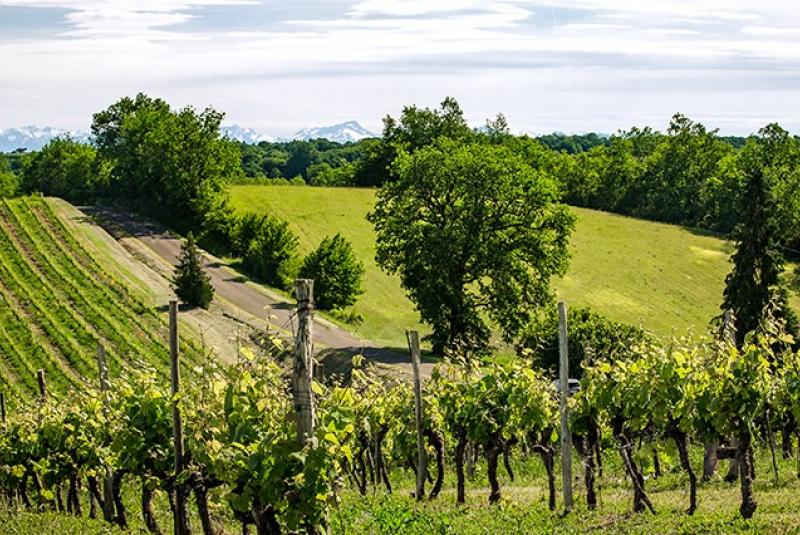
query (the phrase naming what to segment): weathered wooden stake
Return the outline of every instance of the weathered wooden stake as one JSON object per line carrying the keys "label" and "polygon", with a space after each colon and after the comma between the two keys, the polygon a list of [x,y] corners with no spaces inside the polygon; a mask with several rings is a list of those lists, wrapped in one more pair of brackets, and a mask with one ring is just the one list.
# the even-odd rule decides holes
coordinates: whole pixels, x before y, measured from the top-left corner
{"label": "weathered wooden stake", "polygon": [[2,423],[3,428],[5,428],[7,422],[6,401],[5,397],[5,393],[0,392],[0,420]]}
{"label": "weathered wooden stake", "polygon": [[[176,477],[184,470],[184,443],[183,430],[178,398],[180,381],[179,358],[178,321],[177,319],[178,303],[172,299],[169,303],[169,335],[171,371],[171,384],[174,450],[175,473]],[[185,485],[176,485],[176,498],[174,524],[174,535],[188,535],[188,521],[186,513],[186,498]]]}
{"label": "weathered wooden stake", "polygon": [[414,386],[415,404],[415,415],[417,436],[418,458],[416,476],[416,498],[419,502],[425,498],[425,489],[424,491],[427,463],[427,457],[424,444],[423,426],[422,390],[419,366],[420,366],[420,348],[418,331],[406,331],[406,335],[411,356]]}
{"label": "weathered wooden stake", "polygon": [[47,397],[47,393],[45,377],[45,373],[43,369],[39,369],[37,372],[37,378],[39,387],[40,395],[41,402],[45,402]]}
{"label": "weathered wooden stake", "polygon": [[295,339],[294,350],[295,354],[293,376],[293,392],[297,422],[297,430],[298,440],[302,445],[311,440],[314,435],[315,419],[315,407],[314,394],[312,389],[313,371],[313,335],[312,331],[314,302],[313,297],[313,279],[296,279],[294,283],[297,302],[298,327]]}
{"label": "weathered wooden stake", "polygon": [[569,392],[568,343],[567,309],[565,302],[558,302],[559,350],[560,362],[559,371],[561,431],[562,475],[562,480],[565,510],[569,512],[573,508],[571,455],[572,451],[571,437],[568,424],[568,408],[567,403]]}
{"label": "weathered wooden stake", "polygon": [[[109,414],[109,396],[110,384],[104,346],[100,343],[97,347],[96,355],[99,373],[100,385],[101,393],[103,401],[103,412],[106,419]],[[104,497],[103,506],[103,516],[106,521],[111,522],[114,520],[115,510],[113,484],[113,471],[110,466],[105,466],[105,476],[103,480],[103,493]]]}

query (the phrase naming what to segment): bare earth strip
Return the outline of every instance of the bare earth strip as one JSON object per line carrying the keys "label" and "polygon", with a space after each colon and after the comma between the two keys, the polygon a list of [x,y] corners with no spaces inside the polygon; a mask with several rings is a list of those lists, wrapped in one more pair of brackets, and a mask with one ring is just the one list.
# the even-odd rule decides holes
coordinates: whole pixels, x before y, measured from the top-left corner
{"label": "bare earth strip", "polygon": [[[207,343],[223,355],[234,355],[235,335],[238,326],[245,326],[249,329],[262,331],[266,328],[273,333],[279,331],[288,338],[292,333],[295,304],[279,294],[249,280],[225,265],[222,261],[210,254],[204,252],[204,266],[210,277],[216,293],[215,305],[208,311],[193,311],[196,321],[195,331],[204,333]],[[114,236],[116,243],[103,245],[114,248],[116,256],[122,251],[126,259],[123,270],[145,281],[156,299],[163,304],[170,296],[169,279],[181,249],[181,239],[151,221],[122,209],[103,207],[84,207],[77,210],[64,202],[54,202],[54,208],[71,225],[89,226],[100,225],[91,232]],[[336,359],[338,363],[328,362],[328,367],[335,372],[348,367],[346,361],[348,356],[360,353],[380,367],[388,366],[404,373],[411,372],[405,352],[380,347],[371,341],[362,339],[326,319],[316,316],[314,327],[315,347],[320,358]],[[423,362],[422,373],[430,375],[432,364]]]}

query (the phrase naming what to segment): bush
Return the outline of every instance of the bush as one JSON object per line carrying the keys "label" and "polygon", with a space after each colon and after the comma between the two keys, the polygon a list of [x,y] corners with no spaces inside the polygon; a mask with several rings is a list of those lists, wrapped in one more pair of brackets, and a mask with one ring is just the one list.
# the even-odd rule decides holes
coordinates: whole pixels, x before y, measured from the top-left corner
{"label": "bush", "polygon": [[17,195],[19,187],[19,179],[13,172],[0,170],[0,198],[13,197]]}
{"label": "bush", "polygon": [[[243,259],[245,268],[253,275],[273,286],[283,288],[289,288],[296,271],[296,253],[298,242],[297,238],[290,230],[287,222],[267,216],[260,216],[261,220],[258,226],[254,228],[254,236],[249,242]],[[239,240],[245,238],[245,229],[240,226]],[[253,229],[247,228],[246,233]],[[247,216],[241,219],[243,223]]]}
{"label": "bush", "polygon": [[235,214],[225,198],[220,198],[220,202],[204,214],[204,218],[198,243],[205,249],[216,255],[221,256],[232,254],[233,244],[232,236],[234,236],[239,219]]}
{"label": "bush", "polygon": [[314,279],[314,298],[317,307],[324,310],[330,310],[350,306],[363,291],[363,282],[364,268],[362,264],[355,256],[350,243],[338,233],[332,237],[326,237],[321,243],[319,247],[305,258],[300,269],[300,278]]}
{"label": "bush", "polygon": [[16,174],[12,170],[8,160],[0,153],[0,198],[13,197],[18,193],[19,187],[19,180]]}
{"label": "bush", "polygon": [[[567,319],[568,327],[569,371],[570,377],[577,378],[582,377],[584,360],[588,358],[600,358],[612,361],[624,354],[633,346],[640,344],[647,339],[646,333],[640,328],[612,321],[587,308],[569,309]],[[559,342],[557,313],[554,308],[551,313],[537,319],[528,326],[520,339],[518,350],[531,356],[536,366],[557,378],[559,361]]]}
{"label": "bush", "polygon": [[268,224],[268,218],[267,214],[247,213],[242,216],[233,216],[233,221],[230,225],[230,245],[232,254],[236,256],[243,257],[247,254],[251,244],[264,226]]}
{"label": "bush", "polygon": [[193,236],[190,232],[186,241],[183,245],[179,259],[179,263],[175,270],[172,286],[178,298],[183,302],[191,306],[197,306],[207,309],[213,299],[214,291],[208,276],[203,270],[200,255],[195,243]]}

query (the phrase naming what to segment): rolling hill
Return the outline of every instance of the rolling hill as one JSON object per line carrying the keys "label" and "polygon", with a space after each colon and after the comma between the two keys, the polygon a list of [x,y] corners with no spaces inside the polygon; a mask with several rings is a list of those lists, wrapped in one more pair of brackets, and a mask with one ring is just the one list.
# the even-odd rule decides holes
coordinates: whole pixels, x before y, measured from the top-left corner
{"label": "rolling hill", "polygon": [[[685,334],[688,330],[703,333],[710,319],[717,314],[732,247],[729,242],[680,227],[635,219],[586,209],[574,208],[579,220],[571,241],[572,258],[568,274],[554,283],[558,296],[572,306],[588,306],[616,320],[641,326],[658,335]],[[353,243],[356,252],[366,266],[365,292],[354,307],[366,318],[358,329],[359,334],[379,342],[402,345],[404,328],[418,327],[418,317],[399,284],[399,280],[382,272],[374,262],[375,244],[372,226],[364,217],[374,204],[374,191],[369,189],[297,187],[293,186],[234,186],[232,190],[232,200],[236,210],[268,212],[288,221],[299,238],[302,254],[316,247],[325,236],[339,232]]]}
{"label": "rolling hill", "polygon": [[[109,264],[98,259],[57,213],[52,201],[39,198],[21,198],[0,202],[0,390],[4,391],[12,404],[35,393],[37,389],[36,370],[44,369],[50,390],[61,392],[93,382],[98,375],[95,353],[98,343],[105,346],[110,371],[113,377],[122,370],[145,363],[166,376],[168,368],[167,328],[164,313],[145,302],[140,291],[125,277],[118,278]],[[183,341],[182,352],[187,355],[186,364],[198,361],[199,354],[188,341]]]}

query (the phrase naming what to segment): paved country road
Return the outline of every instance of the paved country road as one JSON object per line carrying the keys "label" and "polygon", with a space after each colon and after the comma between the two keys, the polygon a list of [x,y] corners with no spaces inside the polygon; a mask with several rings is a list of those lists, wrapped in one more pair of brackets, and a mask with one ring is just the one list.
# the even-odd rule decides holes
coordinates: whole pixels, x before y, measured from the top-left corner
{"label": "paved country road", "polygon": [[[291,332],[296,304],[284,296],[249,280],[208,253],[203,253],[204,266],[215,290],[215,296],[223,300],[237,311],[242,311],[253,320],[265,321],[269,316],[270,330],[281,329]],[[173,266],[177,264],[182,242],[180,238],[152,221],[123,209],[93,206],[79,208],[118,240],[135,239],[141,246],[134,256],[164,277],[171,278]],[[315,346],[318,351],[325,347],[344,351],[351,354],[363,353],[368,359],[384,364],[401,365],[407,373],[410,368],[407,354],[381,347],[371,341],[363,339],[323,318],[316,316],[314,320],[313,333]],[[422,373],[428,377],[432,368],[431,363],[423,363]]]}

